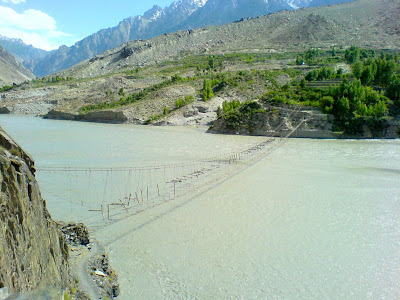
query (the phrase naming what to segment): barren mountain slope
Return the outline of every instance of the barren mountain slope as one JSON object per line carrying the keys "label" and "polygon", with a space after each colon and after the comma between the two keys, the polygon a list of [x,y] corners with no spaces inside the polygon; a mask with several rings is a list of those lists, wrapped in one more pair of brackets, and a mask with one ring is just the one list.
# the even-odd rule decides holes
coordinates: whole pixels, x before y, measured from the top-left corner
{"label": "barren mountain slope", "polygon": [[35,76],[20,63],[10,54],[4,49],[5,48],[0,47],[0,87],[6,85],[10,85],[14,83],[20,83],[24,81],[33,79]]}
{"label": "barren mountain slope", "polygon": [[399,10],[400,4],[399,0],[360,0],[350,3],[326,7],[301,9],[293,11],[285,11],[266,16],[220,26],[211,26],[189,31],[182,31],[157,37],[150,40],[129,42],[89,60],[83,62],[60,74],[78,77],[87,77],[110,73],[122,68],[134,67],[157,63],[172,58],[195,53],[216,54],[238,52],[242,51],[251,52],[275,52],[302,50],[312,47],[318,47],[327,48],[333,45],[342,46],[356,45],[371,48],[400,49],[400,40],[398,14],[389,12],[395,12]]}

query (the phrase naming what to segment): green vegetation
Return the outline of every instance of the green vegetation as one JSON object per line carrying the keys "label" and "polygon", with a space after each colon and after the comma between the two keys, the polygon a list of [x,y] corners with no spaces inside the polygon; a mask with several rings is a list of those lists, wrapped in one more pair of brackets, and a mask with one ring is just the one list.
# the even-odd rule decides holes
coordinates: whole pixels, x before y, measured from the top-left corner
{"label": "green vegetation", "polygon": [[66,292],[64,292],[64,298],[63,296],[64,300],[71,300],[72,298],[70,294]]}
{"label": "green vegetation", "polygon": [[[180,98],[176,100],[175,104],[175,108],[178,109],[191,103],[194,102],[194,97],[192,95],[188,95],[183,98],[185,99]],[[165,109],[164,110],[165,112]]]}
{"label": "green vegetation", "polygon": [[151,115],[150,118],[143,122],[145,123],[142,124],[147,125],[152,124],[154,122],[162,118],[163,115]]}
{"label": "green vegetation", "polygon": [[62,77],[57,75],[57,76],[48,77],[44,77],[35,79],[32,80],[32,83],[47,83],[45,84],[54,83],[58,83],[60,82],[71,81],[75,79],[72,77]]}
{"label": "green vegetation", "polygon": [[359,80],[352,82],[345,80],[340,86],[327,91],[334,100],[332,108],[332,112],[335,117],[335,124],[338,130],[342,130],[351,134],[358,134],[362,132],[362,126],[367,125],[373,128],[381,126],[384,119],[388,114],[388,106],[392,102],[380,92],[372,89],[371,87],[363,86]]}
{"label": "green vegetation", "polygon": [[202,93],[203,101],[205,101],[205,102],[209,99],[211,99],[214,95],[212,89],[212,82],[206,79],[204,79],[203,84],[203,88]]}
{"label": "green vegetation", "polygon": [[224,101],[222,106],[222,110],[219,110],[218,115],[226,121],[227,127],[233,129],[238,130],[242,126],[246,126],[252,133],[251,121],[256,113],[265,112],[265,111],[258,102],[253,101],[249,101],[242,103],[236,99],[232,101]]}
{"label": "green vegetation", "polygon": [[395,78],[393,78],[389,85],[387,87],[386,92],[386,96],[394,101],[395,101],[396,106],[400,108],[400,77],[398,76]]}
{"label": "green vegetation", "polygon": [[125,97],[126,95],[124,90],[125,89],[121,87],[119,91],[118,90],[118,95],[122,97]]}
{"label": "green vegetation", "polygon": [[350,48],[346,49],[345,54],[345,58],[346,62],[351,64],[356,62],[360,60],[360,59],[364,59],[372,57],[375,57],[376,53],[374,50],[362,49],[359,48],[355,46],[351,46]]}
{"label": "green vegetation", "polygon": [[385,88],[392,84],[399,77],[395,75],[399,73],[399,66],[394,59],[391,59],[385,56],[383,58],[368,59],[363,61],[358,61],[353,64],[352,67],[353,74],[355,78],[360,79],[363,85],[373,85],[383,87]]}
{"label": "green vegetation", "polygon": [[[345,60],[352,64],[352,80],[344,79],[350,76],[343,75],[341,70],[335,73],[331,67],[325,67],[311,71],[304,77],[309,81],[322,81],[332,79],[341,79],[342,83],[326,87],[322,85],[313,87],[302,82],[297,89],[289,89],[271,92],[263,96],[262,100],[274,103],[282,103],[318,106],[327,113],[332,113],[335,117],[335,129],[351,134],[360,134],[363,130],[363,126],[367,125],[370,129],[379,131],[388,118],[400,110],[400,68],[397,54],[382,53],[377,58],[375,50],[360,49],[356,47],[351,47],[345,51]],[[333,84],[332,80],[327,82]]]}
{"label": "green vegetation", "polygon": [[332,67],[322,67],[324,68],[316,69],[315,69],[309,72],[305,77],[306,80],[311,81],[320,81],[324,80],[339,77],[339,78],[342,76],[335,76],[339,74],[337,74]]}
{"label": "green vegetation", "polygon": [[296,55],[296,59],[295,61],[296,65],[301,65],[306,64],[311,66],[326,65],[333,64],[331,63],[345,62],[345,51],[342,50],[332,46],[330,50],[323,50],[316,48],[311,48],[304,52]]}
{"label": "green vegetation", "polygon": [[4,92],[10,90],[14,88],[14,86],[6,85],[7,86],[2,86],[4,87],[0,88],[0,92]]}
{"label": "green vegetation", "polygon": [[295,86],[286,85],[280,88],[268,92],[259,99],[265,103],[271,105],[279,106],[284,104],[289,105],[297,105],[317,107],[326,113],[335,115],[335,129],[350,134],[358,134],[362,132],[363,125],[367,125],[371,128],[379,128],[390,114],[389,107],[393,105],[393,101],[385,96],[385,92],[375,90],[369,86],[363,86],[359,80],[351,81],[345,80],[338,86],[332,86],[327,89],[318,89],[303,87],[301,85]]}
{"label": "green vegetation", "polygon": [[287,84],[279,88],[274,89],[266,93],[259,98],[263,103],[276,106],[284,104],[293,105],[311,106],[316,107],[321,107],[320,99],[324,96],[322,91],[309,88],[305,87],[301,87],[301,83],[299,86],[292,86]]}
{"label": "green vegetation", "polygon": [[140,69],[138,68],[136,68],[131,70],[125,71],[125,74],[130,75],[136,75],[138,74]]}

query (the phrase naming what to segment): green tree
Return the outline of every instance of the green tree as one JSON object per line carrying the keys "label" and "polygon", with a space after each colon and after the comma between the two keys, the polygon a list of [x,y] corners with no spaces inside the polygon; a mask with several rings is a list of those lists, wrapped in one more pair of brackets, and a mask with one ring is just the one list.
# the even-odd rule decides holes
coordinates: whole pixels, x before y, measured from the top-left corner
{"label": "green tree", "polygon": [[345,97],[341,97],[337,103],[337,114],[341,117],[339,118],[344,118],[348,116],[350,111],[350,106],[349,99]]}
{"label": "green tree", "polygon": [[211,82],[205,79],[204,78],[203,85],[203,89],[202,93],[203,101],[205,101],[205,102],[209,99],[211,99],[214,95],[212,89]]}
{"label": "green tree", "polygon": [[358,61],[356,62],[352,65],[352,71],[353,75],[356,79],[360,79],[362,75],[363,71],[363,66],[364,66],[362,62]]}
{"label": "green tree", "polygon": [[296,65],[303,65],[304,63],[304,58],[303,60],[300,56],[296,56]]}
{"label": "green tree", "polygon": [[320,104],[323,109],[326,113],[328,113],[332,112],[333,107],[334,103],[334,101],[333,97],[329,96],[325,96],[320,99]]}
{"label": "green tree", "polygon": [[353,63],[359,60],[360,58],[360,50],[359,48],[355,46],[352,46],[348,49],[346,49],[345,54],[345,60],[349,63]]}
{"label": "green tree", "polygon": [[335,46],[332,46],[331,49],[331,54],[333,57],[336,56],[336,51]]}
{"label": "green tree", "polygon": [[394,78],[388,86],[387,90],[386,91],[386,96],[391,99],[393,100],[397,100],[399,104],[399,108],[400,106],[400,78]]}
{"label": "green tree", "polygon": [[376,72],[374,71],[374,67],[371,65],[364,67],[362,73],[360,77],[362,84],[366,85],[370,85],[373,84],[375,78]]}
{"label": "green tree", "polygon": [[124,89],[125,88],[121,87],[118,92],[118,95],[122,97],[125,97],[125,94]]}

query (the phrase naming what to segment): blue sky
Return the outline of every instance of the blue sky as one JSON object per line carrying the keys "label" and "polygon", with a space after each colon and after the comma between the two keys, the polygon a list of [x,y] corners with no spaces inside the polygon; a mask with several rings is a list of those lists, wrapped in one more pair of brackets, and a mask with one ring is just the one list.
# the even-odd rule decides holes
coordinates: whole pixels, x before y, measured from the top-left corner
{"label": "blue sky", "polygon": [[63,0],[0,0],[0,35],[9,37],[22,39],[25,43],[30,44],[36,47],[48,50],[54,49],[63,44],[65,44],[69,46],[89,35],[101,29],[115,26],[122,20],[130,16],[142,15],[146,11],[154,5],[158,5],[162,7],[169,6],[174,0],[154,0],[150,1],[130,0],[71,0],[67,1]]}

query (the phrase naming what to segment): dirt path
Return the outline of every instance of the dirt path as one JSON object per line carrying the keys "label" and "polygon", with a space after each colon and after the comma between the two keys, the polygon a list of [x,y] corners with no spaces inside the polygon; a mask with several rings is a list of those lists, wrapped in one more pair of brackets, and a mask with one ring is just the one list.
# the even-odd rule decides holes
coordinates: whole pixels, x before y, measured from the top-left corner
{"label": "dirt path", "polygon": [[83,246],[84,249],[80,249],[73,252],[76,253],[72,259],[73,263],[71,264],[71,268],[73,276],[79,281],[79,288],[84,291],[89,295],[90,299],[102,299],[101,293],[99,288],[96,284],[91,277],[89,267],[90,263],[95,257],[104,253],[104,249],[97,241],[92,239],[90,244],[91,248],[90,250]]}

